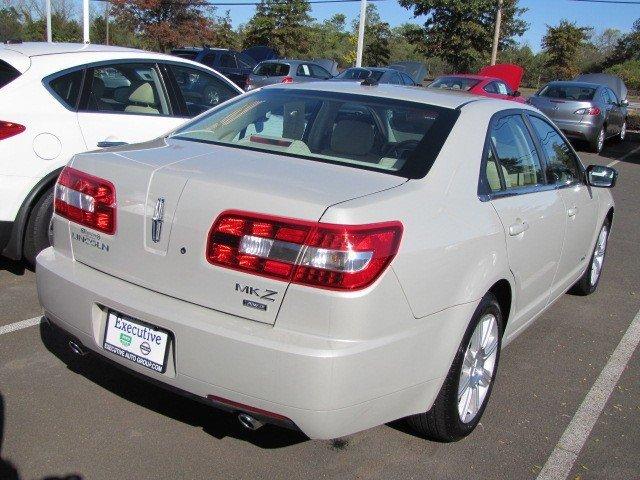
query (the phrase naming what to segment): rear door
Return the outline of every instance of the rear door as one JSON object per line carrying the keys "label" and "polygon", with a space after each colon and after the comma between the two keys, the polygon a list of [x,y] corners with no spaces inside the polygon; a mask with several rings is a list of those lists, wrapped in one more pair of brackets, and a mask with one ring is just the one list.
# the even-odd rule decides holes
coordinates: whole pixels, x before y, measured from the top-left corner
{"label": "rear door", "polygon": [[173,129],[183,121],[182,114],[171,102],[161,74],[155,63],[141,62],[119,62],[87,68],[82,96],[78,112],[78,122],[88,150],[149,140]]}
{"label": "rear door", "polygon": [[564,203],[555,187],[546,184],[543,164],[523,115],[517,111],[511,111],[516,113],[503,113],[493,119],[490,128],[488,155],[486,162],[486,175],[494,191],[490,193],[491,201],[504,227],[509,264],[516,283],[517,315],[512,321],[516,330],[546,306],[562,252],[566,220]]}
{"label": "rear door", "polygon": [[607,111],[607,135],[610,136],[616,135],[620,133],[624,120],[624,116],[617,97],[613,91],[608,88],[603,88],[603,96],[605,103],[605,107]]}
{"label": "rear door", "polygon": [[584,270],[590,260],[592,243],[597,227],[597,200],[594,196],[594,192],[586,184],[582,166],[573,149],[570,145],[551,124],[541,117],[531,114],[529,119],[538,139],[545,157],[547,179],[555,185],[564,202],[567,220],[565,243],[556,281],[552,295],[561,293],[572,285]]}

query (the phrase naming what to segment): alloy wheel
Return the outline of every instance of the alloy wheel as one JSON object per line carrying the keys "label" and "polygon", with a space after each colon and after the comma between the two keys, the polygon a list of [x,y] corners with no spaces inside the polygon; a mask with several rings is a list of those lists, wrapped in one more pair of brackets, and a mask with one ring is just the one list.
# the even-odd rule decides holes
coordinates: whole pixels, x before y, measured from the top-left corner
{"label": "alloy wheel", "polygon": [[626,122],[624,122],[621,128],[620,135],[620,140],[624,140],[626,136],[627,126]]}
{"label": "alloy wheel", "polygon": [[499,333],[497,320],[494,314],[487,313],[478,322],[466,348],[458,384],[458,412],[460,420],[464,423],[468,423],[474,420],[480,411],[487,397],[495,370],[499,343]]}
{"label": "alloy wheel", "polygon": [[592,286],[597,283],[601,273],[605,255],[608,237],[608,229],[606,225],[601,228],[596,245],[591,266],[591,270],[590,281]]}
{"label": "alloy wheel", "polygon": [[603,149],[605,140],[605,131],[603,127],[600,132],[598,136],[597,143],[597,149],[598,153]]}

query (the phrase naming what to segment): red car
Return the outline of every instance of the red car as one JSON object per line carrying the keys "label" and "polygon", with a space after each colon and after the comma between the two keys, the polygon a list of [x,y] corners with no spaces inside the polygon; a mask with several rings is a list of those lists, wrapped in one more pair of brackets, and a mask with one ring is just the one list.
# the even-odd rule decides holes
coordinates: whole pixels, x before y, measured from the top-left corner
{"label": "red car", "polygon": [[484,67],[477,75],[469,74],[457,74],[438,77],[435,81],[428,85],[429,88],[439,88],[465,91],[479,95],[515,101],[521,103],[527,102],[520,94],[518,90],[524,71],[520,66],[508,64],[497,65]]}

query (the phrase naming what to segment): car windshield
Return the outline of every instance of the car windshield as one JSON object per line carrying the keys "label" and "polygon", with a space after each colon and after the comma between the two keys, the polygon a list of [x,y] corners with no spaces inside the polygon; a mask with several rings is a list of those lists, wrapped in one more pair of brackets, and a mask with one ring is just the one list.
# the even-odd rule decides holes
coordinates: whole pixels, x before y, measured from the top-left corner
{"label": "car windshield", "polygon": [[428,86],[428,88],[437,88],[453,90],[457,90],[468,91],[475,86],[480,82],[480,80],[471,78],[451,76],[446,77],[441,77],[437,79]]}
{"label": "car windshield", "polygon": [[335,77],[337,78],[344,79],[363,80],[369,78],[375,81],[379,81],[383,74],[383,71],[375,71],[366,69],[358,68],[352,68],[344,71]]}
{"label": "car windshield", "polygon": [[558,99],[563,99],[577,101],[589,101],[593,99],[596,89],[595,88],[577,85],[558,85],[550,84],[543,88],[538,95],[539,96]]}
{"label": "car windshield", "polygon": [[457,110],[428,105],[371,96],[297,89],[265,89],[239,98],[224,105],[180,128],[171,136],[176,138],[267,152],[391,173],[412,178],[419,178],[425,175],[438,154],[459,114]]}
{"label": "car windshield", "polygon": [[256,66],[254,72],[255,75],[265,76],[269,77],[286,76],[289,74],[290,67],[288,64],[273,62],[264,62]]}

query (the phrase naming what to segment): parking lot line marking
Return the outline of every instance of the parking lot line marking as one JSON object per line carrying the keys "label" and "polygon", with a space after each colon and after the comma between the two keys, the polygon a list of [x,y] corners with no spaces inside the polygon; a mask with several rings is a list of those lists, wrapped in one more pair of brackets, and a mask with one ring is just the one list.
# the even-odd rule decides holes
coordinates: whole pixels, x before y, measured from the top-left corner
{"label": "parking lot line marking", "polygon": [[640,310],[638,312],[595,382],[587,394],[538,476],[536,480],[562,480],[566,479],[604,408],[631,357],[640,342]]}
{"label": "parking lot line marking", "polygon": [[618,159],[615,160],[611,162],[607,165],[607,167],[611,167],[637,153],[640,152],[640,147],[638,147],[633,150],[627,153]]}
{"label": "parking lot line marking", "polygon": [[41,322],[42,316],[38,316],[33,318],[2,326],[0,326],[0,335],[2,335],[37,325]]}

